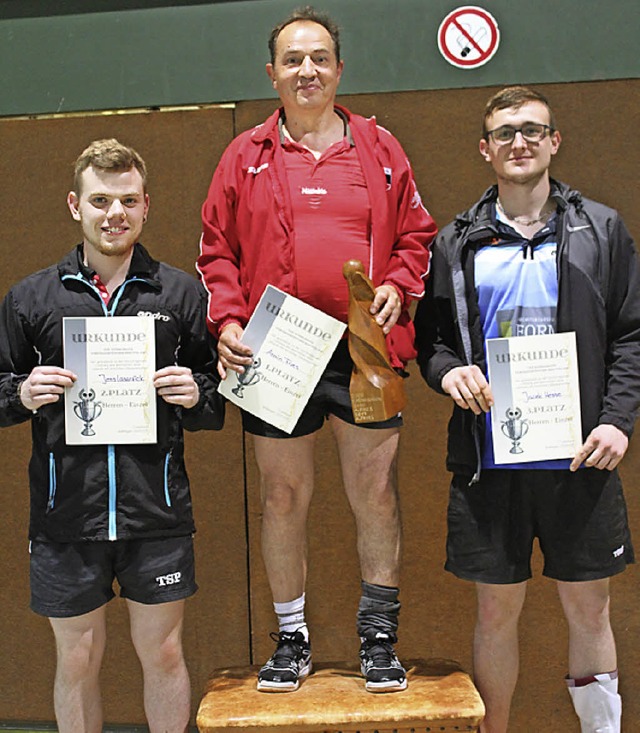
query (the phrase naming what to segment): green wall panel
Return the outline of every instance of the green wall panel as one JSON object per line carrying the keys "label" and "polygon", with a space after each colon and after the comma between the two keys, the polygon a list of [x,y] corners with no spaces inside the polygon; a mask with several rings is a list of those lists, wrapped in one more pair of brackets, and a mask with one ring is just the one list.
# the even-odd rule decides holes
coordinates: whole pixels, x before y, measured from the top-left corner
{"label": "green wall panel", "polygon": [[[41,1],[42,15],[0,19],[0,115],[13,115],[228,102],[269,97],[272,93],[263,67],[267,59],[266,40],[271,27],[299,3],[289,0],[250,0],[86,13],[88,7],[105,8],[105,3],[86,1],[83,13],[60,14],[59,3]],[[436,37],[440,22],[450,11],[464,4],[447,0],[325,0],[316,4],[331,13],[341,24],[345,64],[341,93],[355,93],[472,87],[517,83],[569,82],[640,77],[638,42],[640,4],[635,0],[534,0],[490,0],[478,3],[496,17],[501,30],[501,45],[491,62],[471,71],[450,66],[438,52]],[[11,3],[6,0],[0,7],[8,17]],[[52,15],[44,15],[47,5]]]}

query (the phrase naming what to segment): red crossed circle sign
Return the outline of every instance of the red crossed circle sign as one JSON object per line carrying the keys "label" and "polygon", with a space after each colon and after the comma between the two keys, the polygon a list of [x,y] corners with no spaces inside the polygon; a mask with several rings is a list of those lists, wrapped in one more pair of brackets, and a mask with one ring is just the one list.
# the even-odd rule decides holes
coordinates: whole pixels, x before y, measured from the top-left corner
{"label": "red crossed circle sign", "polygon": [[441,53],[448,62],[457,67],[466,69],[478,67],[488,62],[496,52],[499,44],[500,34],[497,22],[490,13],[483,9],[475,6],[463,6],[449,13],[442,22],[438,31],[438,46]]}

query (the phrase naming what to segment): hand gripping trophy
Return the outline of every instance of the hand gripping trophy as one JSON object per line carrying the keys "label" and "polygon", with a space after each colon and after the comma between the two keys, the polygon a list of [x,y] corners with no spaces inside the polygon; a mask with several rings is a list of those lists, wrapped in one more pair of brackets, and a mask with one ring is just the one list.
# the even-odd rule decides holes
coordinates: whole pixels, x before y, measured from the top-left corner
{"label": "hand gripping trophy", "polygon": [[375,295],[375,291],[371,280],[365,275],[362,263],[356,260],[350,260],[343,265],[343,273],[349,288],[348,339],[349,351],[354,364],[350,382],[350,393],[354,416],[356,423],[382,421],[394,416],[402,410],[406,403],[403,379],[391,366],[384,334],[381,327],[375,320],[369,310]]}

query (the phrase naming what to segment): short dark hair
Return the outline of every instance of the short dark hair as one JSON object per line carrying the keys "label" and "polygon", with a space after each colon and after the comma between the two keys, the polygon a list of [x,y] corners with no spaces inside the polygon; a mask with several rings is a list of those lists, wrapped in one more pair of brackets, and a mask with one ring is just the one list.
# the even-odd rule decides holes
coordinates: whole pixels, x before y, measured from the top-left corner
{"label": "short dark hair", "polygon": [[529,102],[540,102],[546,106],[549,112],[550,126],[554,131],[556,129],[555,118],[548,99],[541,93],[524,86],[516,86],[505,87],[493,95],[486,103],[483,116],[483,127],[482,136],[486,138],[487,132],[487,120],[495,111],[510,108],[518,108]]}
{"label": "short dark hair", "polygon": [[277,39],[280,33],[285,27],[294,22],[303,21],[314,22],[324,27],[328,32],[332,39],[337,62],[340,62],[340,50],[339,27],[328,14],[316,10],[312,6],[308,5],[296,9],[284,20],[274,27],[271,32],[268,43],[271,61],[272,65],[275,63],[276,47]]}
{"label": "short dark hair", "polygon": [[102,139],[93,141],[80,155],[74,163],[74,179],[73,184],[75,193],[80,195],[82,173],[89,167],[104,171],[128,171],[135,167],[140,173],[143,184],[143,189],[146,193],[147,181],[147,175],[146,164],[140,155],[131,147],[121,144],[117,139]]}

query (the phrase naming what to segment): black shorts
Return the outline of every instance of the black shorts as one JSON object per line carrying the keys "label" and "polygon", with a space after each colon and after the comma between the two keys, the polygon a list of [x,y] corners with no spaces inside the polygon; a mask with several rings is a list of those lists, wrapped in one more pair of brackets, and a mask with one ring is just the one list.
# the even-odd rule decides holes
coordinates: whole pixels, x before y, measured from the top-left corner
{"label": "black shorts", "polygon": [[68,543],[32,541],[30,551],[31,608],[37,613],[49,617],[72,617],[82,615],[101,607],[114,597],[113,580],[118,579],[121,596],[143,604],[157,604],[186,598],[196,592],[193,540],[191,536],[146,539]]}
{"label": "black shorts", "polygon": [[468,477],[454,476],[451,484],[448,518],[447,559],[445,568],[461,578],[478,582],[502,584],[523,582],[532,576],[530,562],[534,538],[538,538],[544,558],[543,575],[562,581],[588,581],[612,576],[624,570],[627,564],[635,562],[628,523],[626,506],[618,473],[586,468],[573,473],[566,470],[484,470],[477,485],[468,486]]}
{"label": "black shorts", "polygon": [[[244,430],[250,434],[272,438],[292,438],[312,434],[321,428],[326,418],[332,414],[350,424],[356,424],[352,411],[349,387],[353,365],[348,349],[347,339],[343,339],[339,343],[308,402],[299,418],[293,431],[289,434],[242,410],[242,421]],[[363,423],[358,423],[359,427],[374,429],[401,427],[403,423],[401,413],[384,421]]]}

